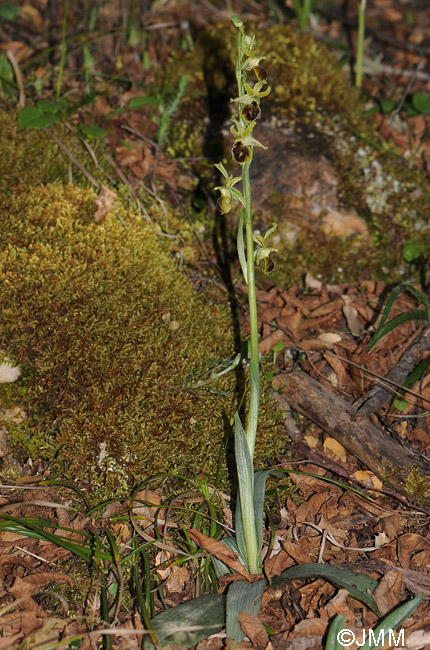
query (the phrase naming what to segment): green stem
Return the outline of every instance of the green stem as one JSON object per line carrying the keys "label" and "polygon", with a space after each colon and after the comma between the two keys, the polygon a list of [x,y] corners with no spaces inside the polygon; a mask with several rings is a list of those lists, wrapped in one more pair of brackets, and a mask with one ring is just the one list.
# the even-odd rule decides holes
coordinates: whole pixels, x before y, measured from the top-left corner
{"label": "green stem", "polygon": [[61,53],[60,60],[59,69],[56,86],[56,98],[57,102],[60,99],[62,78],[63,74],[66,56],[67,48],[67,26],[68,16],[69,0],[65,0],[64,11],[63,26],[62,30]]}
{"label": "green stem", "polygon": [[358,33],[357,42],[356,65],[355,84],[356,88],[361,89],[362,83],[363,60],[364,48],[365,24],[365,20],[366,0],[360,0],[358,11]]}
{"label": "green stem", "polygon": [[[257,307],[256,295],[253,234],[251,202],[251,188],[249,172],[250,161],[242,166],[243,192],[245,200],[246,259],[247,271],[250,332],[250,401],[246,432],[246,440],[252,465],[258,424],[259,402],[259,361]],[[241,504],[242,522],[247,553],[248,567],[250,574],[260,574],[260,549],[258,544],[253,500],[254,482],[253,472],[247,476],[246,485],[239,480],[239,491],[241,495],[246,495],[246,499],[241,497]],[[239,479],[240,473],[238,467]]]}
{"label": "green stem", "polygon": [[251,459],[253,460],[254,450],[258,423],[259,401],[260,386],[259,385],[259,360],[257,306],[255,280],[254,250],[251,203],[251,187],[249,174],[250,162],[243,165],[243,190],[245,201],[246,254],[247,266],[248,296],[250,331],[250,383],[251,387],[250,396],[250,403],[246,433],[249,451]]}

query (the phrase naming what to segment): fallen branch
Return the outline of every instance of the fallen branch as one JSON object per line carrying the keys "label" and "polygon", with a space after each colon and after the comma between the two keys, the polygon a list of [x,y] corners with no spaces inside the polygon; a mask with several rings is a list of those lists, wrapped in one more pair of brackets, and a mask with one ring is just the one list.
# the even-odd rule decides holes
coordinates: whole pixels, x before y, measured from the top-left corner
{"label": "fallen branch", "polygon": [[[367,416],[358,415],[354,406],[346,402],[303,372],[294,371],[289,373],[281,373],[273,379],[273,388],[285,396],[290,406],[307,417],[333,437],[386,483],[402,494],[411,495],[406,492],[405,485],[412,469],[417,470],[422,479],[430,475],[430,466],[421,458],[402,446],[373,424]],[[421,505],[430,506],[430,488],[423,498]]]}
{"label": "fallen branch", "polygon": [[377,410],[378,408],[391,400],[393,396],[393,384],[401,386],[420,359],[423,353],[430,348],[430,333],[427,328],[422,334],[405,353],[385,377],[380,380],[366,395],[354,404],[354,408],[359,412],[360,416],[369,415]]}

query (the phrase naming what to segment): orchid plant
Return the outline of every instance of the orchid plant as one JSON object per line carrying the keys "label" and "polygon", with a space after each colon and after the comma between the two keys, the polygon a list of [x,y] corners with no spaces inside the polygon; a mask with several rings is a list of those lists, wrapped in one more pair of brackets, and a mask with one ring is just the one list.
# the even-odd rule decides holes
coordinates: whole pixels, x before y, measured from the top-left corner
{"label": "orchid plant", "polygon": [[[259,530],[263,522],[256,522],[254,496],[254,478],[253,459],[258,423],[260,392],[257,308],[255,278],[255,264],[259,265],[265,273],[271,272],[274,267],[271,255],[276,249],[268,245],[267,239],[276,229],[275,223],[264,236],[253,233],[250,173],[254,147],[268,149],[253,136],[253,131],[261,114],[260,101],[270,93],[267,70],[260,64],[264,57],[256,54],[257,43],[254,35],[246,36],[243,23],[239,18],[233,16],[232,21],[238,30],[237,43],[236,78],[239,95],[230,101],[238,107],[237,114],[232,116],[231,132],[234,138],[232,149],[232,159],[241,165],[241,176],[230,176],[222,163],[215,165],[225,179],[224,185],[216,188],[220,191],[217,207],[222,214],[227,213],[238,203],[241,207],[237,239],[238,256],[245,282],[248,287],[250,330],[250,401],[247,421],[245,429],[237,412],[235,416],[235,450],[239,489],[238,509],[236,516],[236,528],[243,531],[243,536],[237,533],[237,542],[241,555],[249,574],[260,574],[262,536]],[[234,187],[242,181],[242,191]],[[255,78],[248,81],[248,74]]]}

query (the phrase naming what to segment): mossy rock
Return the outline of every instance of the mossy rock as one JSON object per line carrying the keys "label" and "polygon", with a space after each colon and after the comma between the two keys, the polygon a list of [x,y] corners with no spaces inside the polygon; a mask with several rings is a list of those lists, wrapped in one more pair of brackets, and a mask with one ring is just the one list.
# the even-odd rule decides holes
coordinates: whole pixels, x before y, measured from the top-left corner
{"label": "mossy rock", "polygon": [[[11,145],[0,140],[0,172],[2,191],[0,198],[1,238],[0,263],[1,347],[21,365],[24,374],[15,386],[28,419],[19,425],[9,424],[9,442],[22,457],[47,459],[54,475],[89,485],[100,495],[110,496],[162,471],[213,476],[223,454],[226,423],[236,406],[236,379],[233,373],[207,388],[197,390],[192,387],[209,363],[235,355],[230,310],[202,300],[179,270],[177,262],[157,230],[136,216],[129,220],[126,209],[119,204],[101,225],[94,222],[96,192],[56,180],[44,168],[38,184],[37,160],[55,161],[58,166],[56,174],[64,178],[56,145],[42,133],[16,130],[14,116],[1,116],[0,122],[9,126],[1,132],[8,138],[14,130],[15,146],[22,149],[23,141],[32,143],[28,158],[16,159],[11,167],[4,153]],[[283,447],[278,435],[276,407],[266,401],[257,444],[257,463]]]}
{"label": "mossy rock", "polygon": [[[259,53],[264,55],[272,91],[262,102],[262,117],[253,134],[267,145],[261,124],[275,130],[290,130],[304,141],[318,143],[321,155],[327,158],[336,175],[340,209],[361,218],[367,225],[368,235],[337,236],[323,231],[308,208],[296,203],[296,197],[277,193],[278,177],[266,185],[266,192],[271,204],[271,213],[263,217],[256,210],[257,226],[264,231],[274,222],[292,219],[296,233],[292,246],[282,243],[277,260],[274,281],[284,286],[300,285],[305,274],[310,273],[326,282],[353,281],[358,277],[395,283],[405,279],[410,271],[402,258],[402,244],[411,239],[429,247],[430,237],[424,218],[430,198],[429,178],[395,153],[388,142],[381,142],[373,117],[366,112],[363,100],[336,59],[324,44],[286,24],[263,28],[250,23],[246,32],[256,34]],[[173,71],[173,84],[185,73],[189,78],[188,94],[172,127],[172,152],[179,155],[204,155],[215,162],[221,159],[232,174],[237,175],[229,151],[229,117],[232,110],[230,99],[237,94],[234,70],[237,31],[231,24],[224,23],[206,28],[196,40],[196,49],[184,55]],[[277,161],[279,177],[291,174],[287,154]],[[260,157],[270,159],[274,152],[270,148]],[[229,220],[236,223],[233,213]],[[211,177],[209,186],[216,184]]]}

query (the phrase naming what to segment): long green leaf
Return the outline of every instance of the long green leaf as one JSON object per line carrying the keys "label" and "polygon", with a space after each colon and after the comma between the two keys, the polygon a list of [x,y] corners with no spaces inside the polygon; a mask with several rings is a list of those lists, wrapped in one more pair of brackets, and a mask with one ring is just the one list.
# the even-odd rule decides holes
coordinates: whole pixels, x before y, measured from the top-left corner
{"label": "long green leaf", "polygon": [[[410,388],[414,383],[423,377],[427,370],[430,365],[430,357],[426,357],[416,366],[403,383],[402,387],[406,389]],[[402,389],[397,390],[397,396],[393,403],[394,403],[394,406],[400,410],[404,410],[407,406],[408,402],[404,400],[401,400],[399,396],[403,395],[406,392]]]}
{"label": "long green leaf", "polygon": [[429,321],[429,316],[427,312],[423,310],[410,310],[410,311],[400,314],[387,323],[382,327],[380,326],[371,340],[368,345],[368,350],[370,350],[385,336],[396,328],[407,322],[414,321]]}
{"label": "long green leaf", "polygon": [[381,642],[377,644],[373,643],[373,639],[378,640],[380,632],[394,630],[414,612],[421,602],[423,597],[419,596],[409,601],[398,607],[387,616],[384,619],[375,629],[367,642],[361,646],[362,650],[372,650],[386,644],[385,633],[381,634]]}
{"label": "long green leaf", "polygon": [[325,645],[325,650],[341,650],[342,647],[337,637],[340,632],[344,629],[345,621],[345,617],[342,613],[334,619],[329,628]]}
{"label": "long green leaf", "polygon": [[268,469],[255,472],[254,475],[254,509],[255,523],[257,534],[257,540],[258,546],[261,550],[263,543],[263,519],[265,495],[266,482],[268,475],[273,475],[279,477],[279,478],[283,476],[283,472],[278,469]]}
{"label": "long green leaf", "polygon": [[371,595],[374,591],[379,582],[364,574],[360,574],[344,569],[317,563],[308,563],[291,567],[287,569],[278,576],[272,579],[272,586],[279,586],[294,579],[313,578],[321,578],[326,580],[339,588],[346,589],[351,596],[364,603],[377,614],[380,615],[376,602]]}
{"label": "long green leaf", "polygon": [[[224,563],[213,556],[212,555],[211,560],[215,569],[217,579],[232,572],[231,569]],[[244,558],[242,557],[237,544],[235,537],[225,537],[221,540],[228,548],[236,553],[241,561],[244,562]]]}
{"label": "long green leaf", "polygon": [[395,300],[401,293],[408,292],[412,294],[417,299],[418,303],[422,303],[426,306],[427,310],[425,311],[426,317],[424,320],[429,320],[430,301],[422,292],[414,288],[412,285],[403,283],[399,285],[392,290],[388,297],[386,304],[384,308],[378,328],[374,336],[368,344],[368,350],[372,349],[376,344],[387,332],[381,333],[382,330],[390,313]]}
{"label": "long green leaf", "polygon": [[248,556],[247,552],[246,539],[249,533],[246,529],[247,525],[254,525],[253,506],[253,468],[246,437],[239,415],[235,413],[235,452],[237,471],[238,475],[239,497],[237,501],[235,527],[236,525],[236,540],[240,552],[248,567]]}
{"label": "long green leaf", "polygon": [[[217,632],[225,626],[226,608],[226,594],[206,594],[160,613],[151,619],[152,629],[156,633],[159,645],[163,647],[169,644],[177,644],[189,649],[208,636]],[[145,638],[144,645],[145,650],[150,650],[155,647],[149,638]]]}
{"label": "long green leaf", "polygon": [[257,616],[259,612],[263,593],[267,582],[262,580],[252,583],[243,580],[234,582],[230,586],[227,593],[226,612],[226,636],[240,642],[245,636],[239,624],[239,615],[242,611]]}
{"label": "long green leaf", "polygon": [[[41,525],[30,520],[21,519],[7,515],[1,515],[0,520],[0,530],[8,530],[25,536],[50,542],[65,549],[81,558],[91,565],[94,561],[92,548],[90,544],[91,536],[86,533],[80,533],[88,539],[80,542],[64,537],[47,532]],[[108,553],[106,548],[103,546],[98,558],[112,562],[112,556]],[[53,527],[52,521],[44,523],[51,528]]]}

